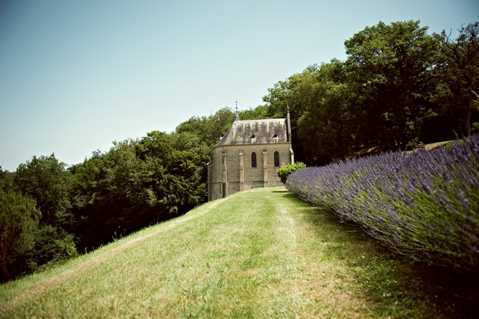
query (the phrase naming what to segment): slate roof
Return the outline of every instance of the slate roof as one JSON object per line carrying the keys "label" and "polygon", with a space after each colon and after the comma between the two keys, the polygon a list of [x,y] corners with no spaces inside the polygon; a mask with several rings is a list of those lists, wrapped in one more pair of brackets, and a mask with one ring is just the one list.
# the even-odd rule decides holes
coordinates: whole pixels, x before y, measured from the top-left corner
{"label": "slate roof", "polygon": [[253,144],[288,143],[287,130],[287,123],[285,118],[278,118],[276,119],[244,120],[240,120],[234,121],[232,127],[229,131],[220,141],[218,145],[232,145]]}

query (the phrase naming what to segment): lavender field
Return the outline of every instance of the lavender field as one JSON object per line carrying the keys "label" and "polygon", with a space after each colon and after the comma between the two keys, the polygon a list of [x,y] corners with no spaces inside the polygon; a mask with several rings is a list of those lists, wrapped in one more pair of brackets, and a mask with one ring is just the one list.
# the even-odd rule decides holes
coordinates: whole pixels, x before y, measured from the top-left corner
{"label": "lavender field", "polygon": [[420,150],[414,153],[397,152],[345,161],[321,167],[311,167],[297,171],[288,177],[287,188],[303,199],[319,207],[328,209],[341,220],[357,223],[370,235],[395,252],[415,260],[433,265],[451,267],[461,270],[477,270],[479,266],[479,134],[463,142],[458,142],[448,147],[427,151]]}

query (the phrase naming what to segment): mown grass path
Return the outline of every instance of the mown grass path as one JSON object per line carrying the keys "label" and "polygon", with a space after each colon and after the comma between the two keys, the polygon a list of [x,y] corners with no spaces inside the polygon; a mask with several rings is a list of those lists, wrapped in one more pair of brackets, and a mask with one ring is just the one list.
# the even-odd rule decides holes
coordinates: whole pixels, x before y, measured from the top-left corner
{"label": "mown grass path", "polygon": [[149,228],[46,272],[33,275],[0,287],[0,317],[8,318],[27,317],[105,318],[135,317],[140,318],[363,318],[389,317],[416,318],[441,318],[441,314],[427,296],[423,295],[402,264],[394,259],[354,228],[338,224],[328,213],[319,211],[301,202],[281,188],[272,188],[238,193],[223,200],[208,203],[181,217]]}

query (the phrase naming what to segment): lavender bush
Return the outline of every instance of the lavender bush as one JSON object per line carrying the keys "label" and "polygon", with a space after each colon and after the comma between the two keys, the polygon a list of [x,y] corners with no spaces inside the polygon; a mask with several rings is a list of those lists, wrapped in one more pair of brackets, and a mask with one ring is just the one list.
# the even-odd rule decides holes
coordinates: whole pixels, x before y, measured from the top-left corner
{"label": "lavender bush", "polygon": [[289,190],[297,194],[303,199],[317,206],[329,209],[341,219],[357,223],[369,234],[397,253],[405,255],[415,260],[437,265],[450,266],[460,269],[477,270],[479,265],[479,136],[477,135],[464,142],[459,142],[449,147],[428,151],[420,151],[410,154],[397,152],[346,161],[321,167],[306,168],[295,172],[289,176],[286,184]]}

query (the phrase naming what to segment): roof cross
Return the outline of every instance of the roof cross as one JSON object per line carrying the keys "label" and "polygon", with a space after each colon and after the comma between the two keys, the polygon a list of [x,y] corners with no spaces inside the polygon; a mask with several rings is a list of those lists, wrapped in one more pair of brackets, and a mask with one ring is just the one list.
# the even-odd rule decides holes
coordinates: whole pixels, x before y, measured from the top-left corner
{"label": "roof cross", "polygon": [[238,102],[236,99],[235,104],[235,121],[239,121],[240,120],[239,116],[238,107]]}

